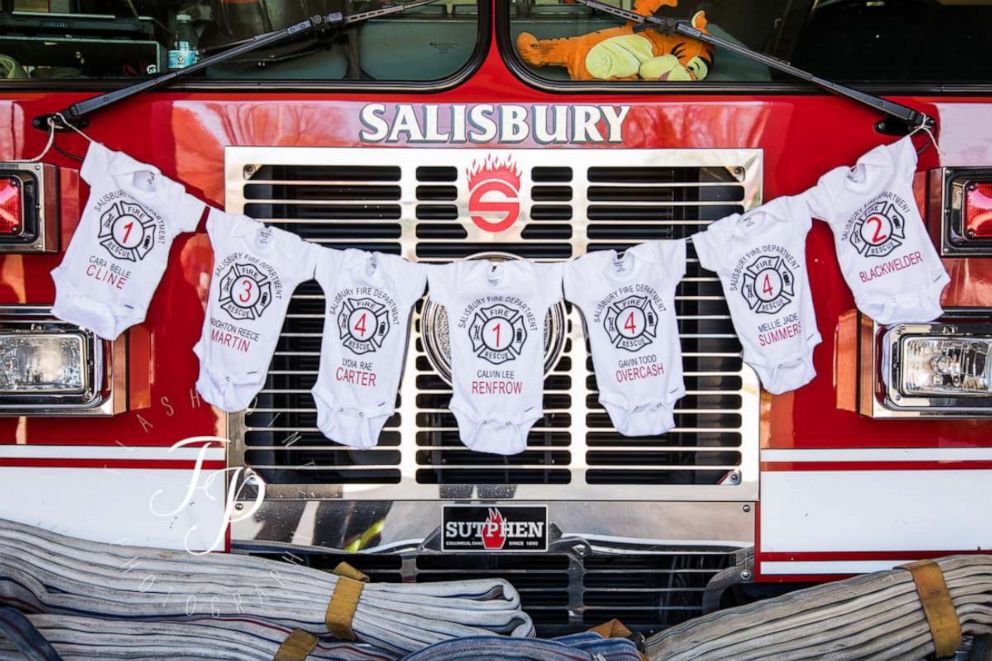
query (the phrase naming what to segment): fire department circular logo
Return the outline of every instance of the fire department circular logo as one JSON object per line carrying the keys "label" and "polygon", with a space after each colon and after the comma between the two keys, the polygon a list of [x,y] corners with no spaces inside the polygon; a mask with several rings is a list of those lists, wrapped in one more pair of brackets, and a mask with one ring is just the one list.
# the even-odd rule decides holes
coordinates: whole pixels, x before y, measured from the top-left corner
{"label": "fire department circular logo", "polygon": [[133,203],[118,201],[101,216],[98,238],[101,244],[116,258],[136,262],[145,258],[153,248],[155,241],[154,233],[156,225],[154,218],[141,206]]}
{"label": "fire department circular logo", "polygon": [[467,174],[469,194],[468,211],[473,223],[481,230],[496,233],[506,230],[518,219],[520,212],[519,192],[520,188],[520,172],[509,157],[501,162],[491,155],[483,163],[475,162]]}
{"label": "fire department circular logo", "polygon": [[901,245],[905,237],[905,218],[897,209],[893,202],[886,200],[881,200],[868,207],[855,222],[850,233],[850,242],[860,253],[868,257],[884,257],[888,255]]}
{"label": "fire department circular logo", "polygon": [[759,313],[776,314],[794,298],[794,276],[782,257],[773,255],[761,255],[745,271],[741,293],[751,309]]}
{"label": "fire department circular logo", "polygon": [[509,361],[519,356],[527,339],[524,316],[520,311],[504,304],[497,304],[477,311],[468,329],[473,349],[477,356],[496,366]]}
{"label": "fire department circular logo", "polygon": [[344,300],[337,318],[337,323],[342,343],[355,354],[362,354],[374,352],[381,347],[390,329],[387,306],[368,298],[355,299],[349,298]]}
{"label": "fire department circular logo", "polygon": [[272,285],[268,277],[254,264],[248,264],[236,263],[229,268],[220,281],[220,307],[236,320],[253,320],[259,318],[272,301]]}
{"label": "fire department circular logo", "polygon": [[647,297],[630,296],[609,306],[604,318],[604,327],[614,346],[632,352],[638,351],[652,342],[656,336],[657,329],[658,315],[652,303]]}

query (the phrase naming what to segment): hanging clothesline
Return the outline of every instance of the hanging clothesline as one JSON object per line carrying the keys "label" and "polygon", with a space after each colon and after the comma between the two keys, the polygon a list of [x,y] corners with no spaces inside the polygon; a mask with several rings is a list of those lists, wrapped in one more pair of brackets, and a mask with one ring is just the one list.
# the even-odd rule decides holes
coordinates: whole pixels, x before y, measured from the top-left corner
{"label": "hanging clothesline", "polygon": [[[617,430],[626,435],[659,435],[674,427],[673,405],[684,393],[674,291],[685,272],[686,245],[693,244],[701,266],[718,274],[745,360],[758,374],[766,390],[776,395],[804,386],[816,376],[812,353],[821,341],[806,266],[806,238],[814,217],[824,220],[833,231],[836,254],[858,308],[882,324],[931,321],[942,313],[939,296],[949,280],[924,226],[911,189],[918,156],[911,137],[921,130],[937,145],[931,130],[921,127],[899,141],[870,150],[852,167],[836,167],[801,195],[781,197],[742,214],[731,215],[684,239],[649,241],[622,251],[597,252],[562,263],[458,261],[427,266],[390,255],[324,247],[250,218],[209,208],[207,229],[215,258],[202,336],[193,350],[201,362],[197,388],[207,401],[226,411],[244,410],[264,386],[292,293],[301,282],[316,278],[326,296],[325,322],[317,384],[313,390],[320,431],[333,441],[359,448],[375,447],[384,422],[392,415],[403,366],[410,312],[425,288],[448,312],[454,394],[451,405],[463,444],[474,450],[511,455],[525,450],[529,429],[543,414],[543,320],[548,308],[564,298],[578,305],[586,321],[601,400]],[[196,231],[206,205],[154,167],[104,147],[73,126],[90,144],[80,173],[92,190],[62,263],[51,273],[56,285],[55,315],[110,340],[143,319],[165,267],[171,241],[180,233]],[[54,143],[54,124],[50,121],[49,140],[39,160]],[[91,265],[105,262],[109,266],[95,278]]]}

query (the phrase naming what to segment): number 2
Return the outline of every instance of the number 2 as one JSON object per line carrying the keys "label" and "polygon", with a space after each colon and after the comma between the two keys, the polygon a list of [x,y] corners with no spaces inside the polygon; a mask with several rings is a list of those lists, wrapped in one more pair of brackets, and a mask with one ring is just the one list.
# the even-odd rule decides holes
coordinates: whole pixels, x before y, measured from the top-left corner
{"label": "number 2", "polygon": [[627,320],[624,326],[625,330],[632,334],[636,332],[636,324],[633,312],[630,312]]}
{"label": "number 2", "polygon": [[358,332],[363,337],[366,332],[366,314],[364,311],[354,326],[354,330]]}
{"label": "number 2", "polygon": [[243,302],[247,302],[251,298],[252,288],[252,281],[245,278],[244,283],[244,290],[239,296],[239,301]]}
{"label": "number 2", "polygon": [[876,224],[875,230],[871,242],[876,245],[885,241],[889,237],[882,233],[882,219],[877,216],[872,216],[867,222]]}

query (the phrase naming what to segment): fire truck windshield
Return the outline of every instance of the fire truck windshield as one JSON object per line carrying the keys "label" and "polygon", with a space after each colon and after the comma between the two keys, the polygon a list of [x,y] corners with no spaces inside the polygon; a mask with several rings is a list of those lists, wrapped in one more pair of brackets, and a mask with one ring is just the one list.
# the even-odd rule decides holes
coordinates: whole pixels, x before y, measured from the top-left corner
{"label": "fire truck windshield", "polygon": [[[666,18],[684,19],[713,35],[788,62],[815,75],[834,81],[858,84],[988,84],[992,78],[985,51],[992,36],[992,5],[976,0],[949,2],[942,0],[798,0],[681,0],[676,3],[668,0],[604,0],[610,6]],[[514,0],[508,11],[509,48],[522,74],[551,85],[580,81],[587,85],[627,83],[648,84],[761,84],[789,80],[784,74],[730,52],[716,51],[690,38],[653,29],[634,28],[621,19],[571,0]]]}
{"label": "fire truck windshield", "polygon": [[[83,0],[69,4],[75,9],[55,16],[51,11],[6,11],[0,2],[0,80],[25,81],[99,79],[136,81],[188,67],[205,58],[268,33],[289,28],[316,16],[325,17],[339,11],[345,16],[395,7],[405,2],[347,2],[343,0],[231,0],[100,2]],[[450,78],[465,68],[478,48],[482,24],[478,0],[451,0],[415,6],[331,29],[306,32],[198,72],[197,77],[220,82],[241,80],[429,83]]]}

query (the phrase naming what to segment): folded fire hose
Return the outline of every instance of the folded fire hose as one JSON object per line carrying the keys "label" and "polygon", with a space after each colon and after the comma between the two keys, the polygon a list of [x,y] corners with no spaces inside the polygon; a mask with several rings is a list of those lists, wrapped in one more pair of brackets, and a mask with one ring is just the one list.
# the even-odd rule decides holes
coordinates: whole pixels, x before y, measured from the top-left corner
{"label": "folded fire hose", "polygon": [[923,659],[934,653],[939,659],[953,654],[963,635],[992,634],[992,556],[951,556],[808,588],[764,601],[712,613],[662,631],[647,641],[648,658],[669,661],[731,659],[739,661],[758,659]]}
{"label": "folded fire hose", "polygon": [[353,577],[339,576],[294,564],[245,555],[213,554],[195,557],[185,552],[95,543],[0,519],[0,603],[24,610],[115,619],[192,620],[207,618],[236,618],[324,635],[362,641],[398,654],[408,653],[438,642],[459,637],[496,634],[527,638],[535,635],[531,618],[521,611],[519,597],[513,586],[501,579],[409,584],[365,583]]}
{"label": "folded fire hose", "polygon": [[[336,641],[321,641],[298,630],[292,632],[280,627],[243,620],[201,620],[190,622],[173,621],[153,622],[141,620],[109,620],[65,615],[34,614],[21,616],[56,653],[55,657],[32,654],[31,649],[25,650],[24,640],[16,641],[8,635],[6,640],[0,627],[0,660],[26,658],[31,661],[56,658],[65,660],[126,658],[132,660],[183,659],[257,661],[300,661],[307,660],[346,661],[392,661],[397,658],[395,654],[362,644]],[[286,654],[291,636],[295,640],[308,639],[304,648],[297,647],[299,654],[292,656]],[[0,608],[0,626],[4,622],[3,613],[6,609]],[[16,648],[22,656],[10,655]]]}

